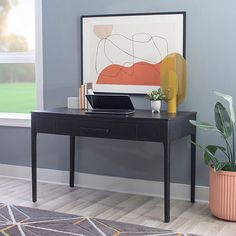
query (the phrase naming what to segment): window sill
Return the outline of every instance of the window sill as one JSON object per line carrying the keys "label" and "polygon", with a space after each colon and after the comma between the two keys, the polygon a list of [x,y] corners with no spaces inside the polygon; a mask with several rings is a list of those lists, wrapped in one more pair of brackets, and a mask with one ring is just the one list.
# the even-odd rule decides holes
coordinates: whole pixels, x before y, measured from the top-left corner
{"label": "window sill", "polygon": [[0,128],[1,126],[10,127],[23,127],[30,128],[31,126],[31,115],[29,114],[10,113],[0,113]]}

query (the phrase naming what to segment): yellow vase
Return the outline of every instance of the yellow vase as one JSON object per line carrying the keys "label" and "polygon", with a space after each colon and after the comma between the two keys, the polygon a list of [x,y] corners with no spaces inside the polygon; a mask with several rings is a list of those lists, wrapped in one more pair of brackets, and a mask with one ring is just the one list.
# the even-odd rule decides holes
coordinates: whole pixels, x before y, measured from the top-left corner
{"label": "yellow vase", "polygon": [[162,61],[160,65],[160,69],[161,87],[162,87],[165,94],[165,100],[167,103],[167,112],[170,113],[176,113],[177,107],[184,99],[186,95],[186,62],[184,58],[179,54],[175,53],[169,55]]}

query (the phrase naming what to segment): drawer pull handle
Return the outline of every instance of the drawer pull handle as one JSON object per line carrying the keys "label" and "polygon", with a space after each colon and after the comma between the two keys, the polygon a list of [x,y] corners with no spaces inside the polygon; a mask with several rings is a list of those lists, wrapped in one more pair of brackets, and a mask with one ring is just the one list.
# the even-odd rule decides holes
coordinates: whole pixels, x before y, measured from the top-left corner
{"label": "drawer pull handle", "polygon": [[82,132],[96,134],[108,134],[110,130],[108,129],[98,128],[94,128],[80,127],[80,129]]}

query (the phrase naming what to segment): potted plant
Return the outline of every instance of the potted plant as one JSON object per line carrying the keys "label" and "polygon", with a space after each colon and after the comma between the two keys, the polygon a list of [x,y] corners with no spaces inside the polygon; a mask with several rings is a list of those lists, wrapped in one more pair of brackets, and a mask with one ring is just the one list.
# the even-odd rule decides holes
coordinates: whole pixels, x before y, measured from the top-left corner
{"label": "potted plant", "polygon": [[214,111],[215,119],[215,125],[203,122],[199,122],[190,120],[191,124],[197,127],[215,132],[219,135],[219,138],[223,141],[224,145],[213,145],[211,144],[203,148],[200,144],[194,143],[196,146],[201,148],[204,152],[204,162],[209,166],[210,172],[209,185],[210,183],[209,201],[210,209],[213,215],[223,219],[232,221],[236,221],[236,176],[235,153],[234,133],[235,121],[235,116],[233,106],[233,100],[231,96],[217,92],[215,94],[225,99],[229,104],[229,112],[219,101],[215,105]]}
{"label": "potted plant", "polygon": [[161,87],[157,90],[154,90],[150,93],[148,94],[148,98],[151,102],[151,105],[152,113],[156,112],[154,111],[160,112],[161,106],[161,102],[165,97],[165,95],[163,90]]}

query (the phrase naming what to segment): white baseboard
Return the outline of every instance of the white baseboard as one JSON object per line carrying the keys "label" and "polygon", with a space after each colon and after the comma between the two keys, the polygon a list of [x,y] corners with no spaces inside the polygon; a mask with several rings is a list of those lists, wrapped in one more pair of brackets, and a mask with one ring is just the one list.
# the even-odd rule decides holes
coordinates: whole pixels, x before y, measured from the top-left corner
{"label": "white baseboard", "polygon": [[[135,179],[115,177],[99,175],[80,173],[76,172],[75,177],[75,186],[103,190],[126,193],[141,195],[160,197],[163,197],[164,193],[163,188],[163,182]],[[68,184],[69,180],[69,171],[65,171],[48,169],[44,169],[38,168],[38,181],[43,182],[61,184]],[[15,178],[22,179],[31,180],[31,167],[16,166],[12,165],[0,164],[0,176],[5,177]],[[171,183],[171,198],[175,199],[190,200],[190,185],[183,184]],[[196,186],[196,201],[204,202],[208,202],[209,188],[204,186]]]}

